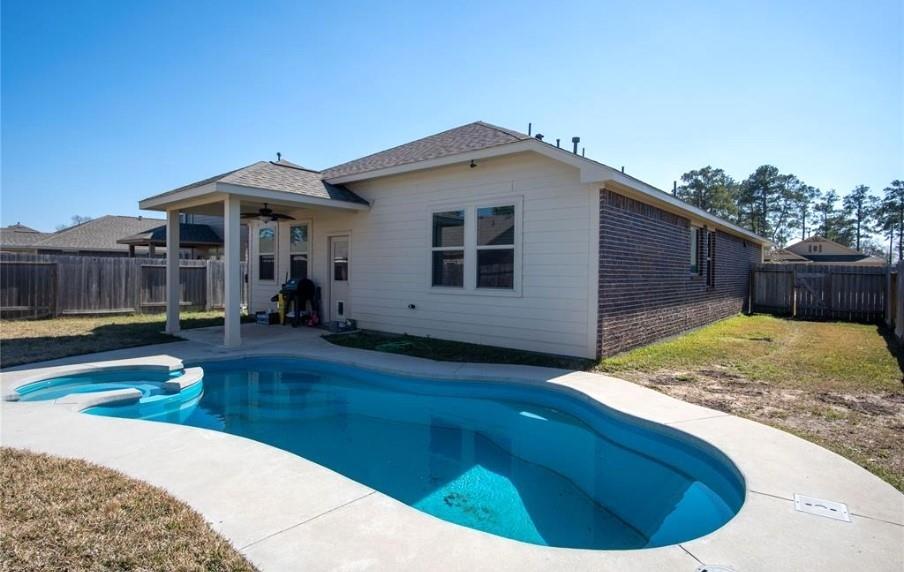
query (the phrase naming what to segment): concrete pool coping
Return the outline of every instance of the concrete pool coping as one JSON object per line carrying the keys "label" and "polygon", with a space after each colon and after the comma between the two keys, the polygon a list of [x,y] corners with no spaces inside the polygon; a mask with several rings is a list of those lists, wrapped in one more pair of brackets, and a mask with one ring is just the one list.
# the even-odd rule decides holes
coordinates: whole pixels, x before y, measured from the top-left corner
{"label": "concrete pool coping", "polygon": [[[199,512],[261,570],[411,569],[452,570],[498,569],[695,570],[700,564],[729,566],[736,570],[843,570],[852,569],[899,570],[904,568],[904,494],[850,461],[790,434],[718,411],[686,403],[632,383],[604,375],[524,366],[449,363],[340,347],[320,339],[320,332],[245,324],[241,349],[228,351],[218,345],[221,327],[182,332],[189,341],[109,352],[32,365],[0,373],[4,396],[22,382],[105,366],[124,367],[149,366],[178,370],[180,363],[255,356],[290,356],[342,363],[398,374],[446,379],[503,380],[567,387],[622,412],[679,429],[717,447],[732,459],[746,479],[746,500],[740,512],[723,527],[704,537],[669,547],[626,551],[606,551],[551,548],[517,542],[442,521],[293,454],[239,436],[183,426],[87,415],[47,402],[2,402],[1,445],[92,461],[163,488]],[[847,504],[851,523],[795,511],[795,493]]]}

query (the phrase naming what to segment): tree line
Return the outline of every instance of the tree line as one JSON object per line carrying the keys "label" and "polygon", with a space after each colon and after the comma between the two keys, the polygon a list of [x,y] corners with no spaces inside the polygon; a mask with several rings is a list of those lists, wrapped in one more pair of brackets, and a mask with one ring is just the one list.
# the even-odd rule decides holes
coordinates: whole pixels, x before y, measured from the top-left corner
{"label": "tree line", "polygon": [[894,180],[878,195],[871,193],[868,186],[858,185],[842,197],[834,190],[823,191],[807,184],[792,174],[783,174],[773,165],[762,165],[742,181],[738,181],[721,169],[708,166],[684,173],[675,189],[676,196],[689,203],[751,230],[781,246],[816,234],[866,253],[885,257],[890,261],[904,259],[904,180]]}

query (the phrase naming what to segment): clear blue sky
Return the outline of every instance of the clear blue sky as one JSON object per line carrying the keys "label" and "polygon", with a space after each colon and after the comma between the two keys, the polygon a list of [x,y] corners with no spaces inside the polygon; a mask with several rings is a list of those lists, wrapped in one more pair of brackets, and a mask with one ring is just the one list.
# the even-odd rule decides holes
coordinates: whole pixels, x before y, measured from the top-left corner
{"label": "clear blue sky", "polygon": [[322,168],[477,119],[525,131],[529,121],[550,138],[580,135],[589,155],[665,189],[685,171],[712,163],[741,179],[760,164],[771,163],[813,185],[843,193],[860,183],[879,191],[894,178],[904,178],[904,103],[901,0],[856,2],[770,1],[744,2],[512,2],[385,3],[178,1],[2,1],[2,225],[19,221],[47,231],[73,215],[138,214],[138,199],[283,152],[285,158],[313,168]]}

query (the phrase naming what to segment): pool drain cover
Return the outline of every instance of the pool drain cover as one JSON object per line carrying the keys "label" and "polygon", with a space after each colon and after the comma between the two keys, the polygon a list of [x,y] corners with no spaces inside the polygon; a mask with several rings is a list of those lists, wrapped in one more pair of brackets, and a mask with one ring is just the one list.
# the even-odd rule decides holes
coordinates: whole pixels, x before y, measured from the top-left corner
{"label": "pool drain cover", "polygon": [[847,507],[845,504],[807,496],[794,494],[795,509],[801,512],[822,516],[846,522],[851,522]]}
{"label": "pool drain cover", "polygon": [[736,572],[735,569],[729,566],[721,565],[701,565],[696,568],[695,572]]}

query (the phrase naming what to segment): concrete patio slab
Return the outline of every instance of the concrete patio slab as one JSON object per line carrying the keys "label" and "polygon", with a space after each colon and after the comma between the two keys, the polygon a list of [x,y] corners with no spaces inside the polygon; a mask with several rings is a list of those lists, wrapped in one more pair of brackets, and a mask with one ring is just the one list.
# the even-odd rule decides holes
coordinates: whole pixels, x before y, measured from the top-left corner
{"label": "concrete patio slab", "polygon": [[[849,523],[795,511],[793,502],[761,494],[751,493],[744,506],[745,518],[735,518],[714,534],[683,544],[684,548],[706,563],[729,563],[737,571],[758,570],[820,571],[827,570],[900,570],[904,556],[904,530],[901,526],[867,518],[853,517],[853,522]],[[772,554],[767,563],[762,556],[764,546]]]}
{"label": "concrete patio slab", "polygon": [[[677,423],[674,426],[710,442],[717,442],[720,449],[732,458],[745,475],[748,489],[791,501],[795,493],[845,503],[852,514],[883,520],[901,525],[904,524],[904,494],[892,498],[886,493],[890,485],[847,459],[814,444],[761,424],[749,420],[728,415]],[[755,458],[749,457],[747,453],[753,449],[760,449]]]}

